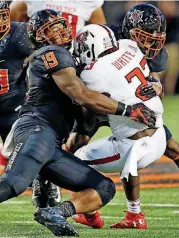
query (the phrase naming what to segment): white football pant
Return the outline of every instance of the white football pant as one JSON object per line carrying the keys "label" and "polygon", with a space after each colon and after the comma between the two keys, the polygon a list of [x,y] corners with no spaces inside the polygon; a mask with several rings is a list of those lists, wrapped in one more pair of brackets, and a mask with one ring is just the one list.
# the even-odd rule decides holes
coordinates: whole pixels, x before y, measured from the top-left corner
{"label": "white football pant", "polygon": [[156,131],[151,137],[147,136],[137,140],[123,139],[116,141],[113,136],[109,136],[92,142],[87,145],[82,147],[75,152],[75,155],[86,162],[95,169],[105,173],[112,173],[121,172],[121,179],[126,178],[128,179],[129,173],[133,176],[138,176],[137,170],[144,168],[158,159],[163,155],[166,148],[166,137],[164,127],[160,127]]}

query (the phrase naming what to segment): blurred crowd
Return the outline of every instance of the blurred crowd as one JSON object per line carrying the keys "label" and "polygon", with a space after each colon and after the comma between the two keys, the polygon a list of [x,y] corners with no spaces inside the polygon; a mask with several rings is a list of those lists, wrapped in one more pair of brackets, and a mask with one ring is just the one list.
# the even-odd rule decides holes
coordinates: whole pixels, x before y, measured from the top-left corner
{"label": "blurred crowd", "polygon": [[[165,94],[171,95],[179,92],[179,2],[175,1],[105,1],[102,7],[97,11],[93,13],[89,23],[104,23],[106,18],[107,23],[112,24],[118,24],[120,25],[123,20],[123,18],[128,9],[134,5],[140,3],[150,3],[158,7],[162,11],[166,18],[167,22],[167,30],[166,47],[168,51],[169,57],[167,70],[161,74],[161,80],[165,86]],[[15,16],[15,20],[21,21],[19,17],[22,17],[25,22],[26,18],[26,13],[24,13],[24,8],[19,8],[17,12],[16,8],[14,12]],[[33,3],[35,5],[37,1],[28,1]],[[19,16],[18,12],[22,13]],[[13,0],[16,1],[18,0]]]}

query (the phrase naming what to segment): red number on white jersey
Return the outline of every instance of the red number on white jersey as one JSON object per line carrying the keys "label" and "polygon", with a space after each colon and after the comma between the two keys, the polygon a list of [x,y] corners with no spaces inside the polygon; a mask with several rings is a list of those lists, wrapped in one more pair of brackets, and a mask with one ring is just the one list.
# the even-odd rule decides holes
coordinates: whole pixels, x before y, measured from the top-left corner
{"label": "red number on white jersey", "polygon": [[66,18],[71,25],[72,27],[72,32],[74,38],[76,35],[76,29],[77,31],[76,27],[77,29],[78,16],[73,15],[66,13],[63,12],[62,15],[62,17]]}
{"label": "red number on white jersey", "polygon": [[6,69],[0,69],[0,95],[3,94],[7,93],[9,90],[9,85],[8,70]]}
{"label": "red number on white jersey", "polygon": [[[148,96],[144,96],[140,95],[140,91],[142,87],[146,86],[147,82],[147,81],[141,69],[139,68],[137,67],[135,68],[129,73],[124,77],[127,79],[128,83],[131,83],[133,77],[137,77],[141,83],[137,88],[135,94],[137,95],[135,96],[139,98],[143,101],[146,101],[150,99]],[[143,69],[145,69],[145,65],[147,62],[145,57],[141,60],[140,65],[142,68]]]}

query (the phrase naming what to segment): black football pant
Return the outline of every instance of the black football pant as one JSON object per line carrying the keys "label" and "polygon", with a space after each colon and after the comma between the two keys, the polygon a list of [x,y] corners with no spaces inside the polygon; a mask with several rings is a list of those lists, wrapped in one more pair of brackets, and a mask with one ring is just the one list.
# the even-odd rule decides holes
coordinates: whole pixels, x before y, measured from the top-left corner
{"label": "black football pant", "polygon": [[72,191],[80,191],[84,189],[91,188],[95,189],[101,197],[103,204],[105,204],[111,200],[115,193],[115,187],[113,182],[95,170],[86,165],[85,163],[73,155],[61,149],[57,136],[52,128],[44,121],[33,116],[23,116],[18,122],[14,132],[14,136],[15,148],[11,156],[5,173],[0,180],[0,202],[4,201],[20,194],[31,184],[38,174],[42,175],[44,179],[48,180],[59,186]]}

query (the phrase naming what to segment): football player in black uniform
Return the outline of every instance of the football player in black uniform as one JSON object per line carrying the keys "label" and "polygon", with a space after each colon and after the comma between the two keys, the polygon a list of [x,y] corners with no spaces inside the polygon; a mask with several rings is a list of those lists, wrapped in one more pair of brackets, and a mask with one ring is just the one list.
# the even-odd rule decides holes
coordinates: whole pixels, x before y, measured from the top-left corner
{"label": "football player in black uniform", "polygon": [[[8,134],[11,129],[12,125],[18,117],[20,107],[25,101],[27,89],[26,74],[26,68],[23,67],[24,61],[30,54],[33,50],[29,42],[27,31],[27,27],[26,23],[14,22],[10,21],[10,12],[8,4],[6,1],[0,1],[0,135],[4,144],[6,138]],[[46,204],[50,205],[57,204],[56,199],[58,196],[57,187],[50,183],[44,183],[45,191],[43,195],[49,197],[46,200]],[[0,153],[0,165],[3,170],[7,163],[8,159],[8,154],[4,155],[2,149],[2,153]],[[36,193],[33,193],[35,199],[37,195]]]}
{"label": "football player in black uniform", "polygon": [[79,104],[101,113],[109,113],[119,115],[125,115],[153,127],[155,124],[155,119],[152,112],[142,104],[138,104],[131,106],[122,104],[94,91],[87,89],[81,80],[76,76],[75,63],[68,49],[70,47],[72,39],[71,28],[66,19],[60,17],[57,12],[50,10],[42,10],[34,14],[31,18],[28,24],[28,33],[31,41],[38,50],[33,53],[29,59],[29,95],[25,104],[21,107],[20,117],[15,123],[13,130],[14,151],[11,155],[5,172],[1,178],[0,185],[0,203],[22,193],[38,174],[57,185],[76,192],[75,196],[69,201],[63,202],[59,207],[39,209],[35,214],[35,219],[48,228],[56,235],[63,236],[77,235],[75,229],[64,219],[78,213],[84,213],[92,211],[101,207],[108,203],[113,197],[115,193],[115,186],[113,182],[88,166],[79,159],[67,152],[61,149],[62,142],[68,135],[68,126],[76,111],[73,107],[77,107],[72,101],[72,99]]}
{"label": "football player in black uniform", "polygon": [[[143,52],[146,56],[147,62],[151,72],[159,72],[165,70],[167,63],[168,55],[166,50],[164,46],[165,38],[166,25],[165,18],[159,9],[149,4],[139,4],[130,9],[127,13],[124,19],[122,27],[116,26],[109,26],[114,32],[117,40],[122,39],[131,39],[137,42],[139,46]],[[110,227],[113,228],[128,228],[145,229],[147,228],[146,223],[144,219],[144,214],[140,212],[140,206],[138,201],[139,197],[139,177],[134,177],[130,176],[129,181],[123,180],[123,184],[128,202],[129,212],[127,212],[126,216],[122,221],[115,224]],[[81,146],[88,142],[100,126],[109,125],[103,115],[103,117],[96,118],[96,123],[88,133],[88,135],[71,134],[71,135],[67,142],[63,147],[73,152],[77,150]],[[177,142],[173,140],[170,132],[166,126],[165,127],[167,142],[167,148],[164,155],[166,155],[176,162],[177,166],[179,166],[179,146]],[[148,80],[151,85],[143,88],[140,93],[144,96],[145,95],[153,97],[159,92],[163,91],[157,86],[161,84],[153,77],[149,77]],[[88,223],[88,216],[81,214],[73,218],[80,223],[91,226],[91,224],[96,227],[100,228],[100,224],[99,222],[100,218],[98,215],[95,220],[96,213],[92,215],[94,216],[89,218],[94,220],[93,224],[91,223],[91,219]],[[133,204],[137,204],[135,208]],[[138,222],[139,219],[143,223]],[[75,132],[77,131],[75,128]]]}
{"label": "football player in black uniform", "polygon": [[25,97],[27,90],[27,86],[25,78],[25,73],[23,69],[23,64],[26,57],[30,54],[30,50],[26,30],[26,24],[22,23],[10,22],[10,12],[7,1],[0,1],[0,135],[4,143],[6,137],[10,130],[13,123],[18,117],[18,112],[20,105],[25,102]]}

